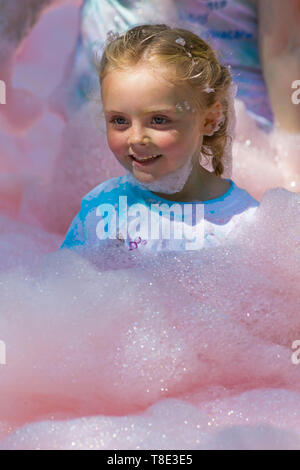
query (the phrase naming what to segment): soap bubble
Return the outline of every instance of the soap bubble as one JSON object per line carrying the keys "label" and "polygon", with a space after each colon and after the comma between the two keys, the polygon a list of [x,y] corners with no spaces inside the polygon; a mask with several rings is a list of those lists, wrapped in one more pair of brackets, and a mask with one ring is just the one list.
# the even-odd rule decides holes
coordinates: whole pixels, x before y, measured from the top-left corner
{"label": "soap bubble", "polygon": [[182,37],[178,37],[175,41],[176,43],[181,45],[184,46],[185,46],[186,42],[185,41]]}

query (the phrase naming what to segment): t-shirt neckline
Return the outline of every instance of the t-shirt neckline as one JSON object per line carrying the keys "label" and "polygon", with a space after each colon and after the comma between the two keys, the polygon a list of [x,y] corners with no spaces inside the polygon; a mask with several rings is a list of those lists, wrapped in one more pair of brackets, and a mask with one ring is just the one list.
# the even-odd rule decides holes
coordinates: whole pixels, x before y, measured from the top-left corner
{"label": "t-shirt neckline", "polygon": [[222,195],[220,197],[211,199],[206,201],[177,201],[166,199],[157,195],[149,190],[145,187],[129,173],[128,172],[129,179],[133,181],[139,188],[147,198],[148,199],[156,199],[156,200],[171,204],[192,204],[196,203],[203,204],[212,204],[218,202],[224,201],[226,198],[230,196],[233,190],[235,185],[233,181],[231,179],[227,179],[223,178],[227,181],[230,182],[230,186],[228,190]]}

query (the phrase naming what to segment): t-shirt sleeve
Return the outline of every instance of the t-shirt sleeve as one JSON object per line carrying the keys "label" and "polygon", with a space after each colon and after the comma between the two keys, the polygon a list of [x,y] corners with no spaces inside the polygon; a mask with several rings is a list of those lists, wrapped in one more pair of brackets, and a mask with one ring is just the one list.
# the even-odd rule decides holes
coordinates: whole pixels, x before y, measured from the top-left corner
{"label": "t-shirt sleeve", "polygon": [[110,237],[99,238],[97,230],[97,226],[101,219],[101,215],[97,213],[97,208],[104,205],[114,206],[118,196],[119,184],[119,178],[113,178],[100,184],[94,188],[82,198],[80,205],[80,210],[72,221],[66,234],[63,242],[59,249],[77,249],[81,252],[97,248],[97,249],[106,247],[114,240],[110,240]]}
{"label": "t-shirt sleeve", "polygon": [[83,246],[86,240],[86,236],[84,227],[82,213],[82,209],[74,218],[68,230],[64,240],[62,244],[59,249],[70,249],[78,247]]}

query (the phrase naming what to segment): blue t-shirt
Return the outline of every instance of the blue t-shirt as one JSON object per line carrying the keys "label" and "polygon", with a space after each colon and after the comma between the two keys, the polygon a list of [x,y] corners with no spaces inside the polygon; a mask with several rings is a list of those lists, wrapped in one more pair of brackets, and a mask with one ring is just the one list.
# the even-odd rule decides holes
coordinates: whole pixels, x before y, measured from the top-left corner
{"label": "blue t-shirt", "polygon": [[173,251],[196,250],[206,247],[220,245],[225,240],[235,237],[243,223],[251,219],[259,203],[246,191],[238,187],[232,180],[228,180],[231,184],[229,190],[221,197],[202,202],[176,202],[165,199],[148,190],[129,173],[123,176],[110,179],[100,184],[83,197],[80,211],[73,220],[61,248],[74,249],[100,249],[108,244],[118,244],[130,251],[135,250],[152,252],[161,251]]}

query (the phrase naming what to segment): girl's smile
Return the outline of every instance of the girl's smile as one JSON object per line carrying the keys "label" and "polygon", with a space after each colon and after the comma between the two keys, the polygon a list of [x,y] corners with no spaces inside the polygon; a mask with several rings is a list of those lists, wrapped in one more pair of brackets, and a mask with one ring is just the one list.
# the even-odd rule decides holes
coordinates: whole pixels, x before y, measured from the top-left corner
{"label": "girl's smile", "polygon": [[133,167],[136,166],[142,166],[140,167],[146,166],[150,164],[155,163],[158,159],[163,157],[163,155],[159,154],[161,155],[151,156],[138,156],[130,155],[133,161]]}

